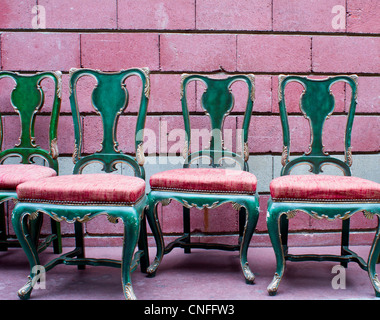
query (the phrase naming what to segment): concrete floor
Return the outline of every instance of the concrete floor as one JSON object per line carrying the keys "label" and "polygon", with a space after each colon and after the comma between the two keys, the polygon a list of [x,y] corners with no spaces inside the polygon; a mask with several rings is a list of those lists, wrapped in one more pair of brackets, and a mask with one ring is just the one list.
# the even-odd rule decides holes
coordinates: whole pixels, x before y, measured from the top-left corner
{"label": "concrete floor", "polygon": [[[133,286],[137,299],[149,301],[154,300],[310,300],[364,299],[379,300],[375,295],[367,273],[360,268],[356,263],[352,262],[346,270],[346,289],[333,289],[332,280],[337,274],[332,273],[332,268],[338,263],[332,262],[288,262],[284,276],[276,296],[268,296],[266,289],[272,278],[275,270],[275,260],[272,248],[261,248],[251,247],[249,251],[249,264],[256,277],[255,285],[249,285],[245,283],[239,264],[238,252],[229,252],[213,250],[195,250],[190,254],[184,254],[182,249],[177,248],[165,256],[154,278],[148,278],[137,269],[133,274]],[[86,270],[79,270],[74,266],[59,265],[46,273],[46,289],[35,289],[32,293],[31,300],[124,300],[121,285],[120,268],[86,266]],[[18,300],[17,292],[26,282],[29,271],[29,265],[23,251],[18,248],[12,248],[5,252],[0,252],[0,300]],[[120,259],[121,251],[120,247],[87,247],[86,252],[87,257]],[[339,247],[312,248],[291,248],[290,253],[339,253]],[[366,260],[368,255],[369,248],[363,246],[351,247]],[[49,248],[40,255],[42,264],[55,256]],[[155,249],[150,248],[150,260],[154,259]]]}

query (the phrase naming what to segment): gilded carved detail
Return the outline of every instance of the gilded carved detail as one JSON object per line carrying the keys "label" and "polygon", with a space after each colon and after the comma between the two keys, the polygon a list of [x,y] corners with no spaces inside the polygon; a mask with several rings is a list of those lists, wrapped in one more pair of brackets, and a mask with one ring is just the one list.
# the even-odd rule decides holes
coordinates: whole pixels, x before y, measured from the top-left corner
{"label": "gilded carved detail", "polygon": [[136,300],[136,297],[133,291],[132,285],[129,281],[124,287],[124,293],[127,300]]}
{"label": "gilded carved detail", "polygon": [[57,138],[54,138],[51,142],[50,148],[51,150],[51,155],[53,159],[57,159],[59,155],[58,149],[58,145]]}
{"label": "gilded carved detail", "polygon": [[281,163],[283,167],[286,165],[289,160],[288,159],[289,155],[288,152],[288,148],[287,146],[283,146],[283,149],[281,159]]}
{"label": "gilded carved detail", "polygon": [[145,74],[146,78],[146,83],[144,89],[144,94],[147,99],[149,99],[150,95],[150,82],[149,73],[150,73],[148,68],[141,68],[142,72]]}
{"label": "gilded carved detail", "polygon": [[186,200],[183,199],[182,201],[184,206],[189,209],[194,207],[201,210],[204,209],[211,209],[215,208],[219,205],[219,201],[217,201],[210,205],[209,204],[205,204],[201,206],[197,206],[199,205],[192,203],[193,204],[189,204]]}
{"label": "gilded carved detail", "polygon": [[136,152],[136,160],[140,166],[143,166],[145,162],[145,157],[143,149],[143,143],[141,142],[138,146]]}
{"label": "gilded carved detail", "polygon": [[348,147],[345,154],[345,161],[347,164],[347,165],[351,167],[352,165],[353,160],[352,157],[352,147]]}

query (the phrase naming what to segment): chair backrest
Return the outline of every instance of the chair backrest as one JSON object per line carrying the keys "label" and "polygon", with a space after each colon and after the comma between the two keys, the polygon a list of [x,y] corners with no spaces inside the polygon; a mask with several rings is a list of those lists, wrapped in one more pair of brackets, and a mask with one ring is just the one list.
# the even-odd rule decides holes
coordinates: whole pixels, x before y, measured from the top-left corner
{"label": "chair backrest", "polygon": [[[58,154],[57,137],[58,119],[60,111],[62,89],[61,72],[57,71],[53,72],[42,72],[31,75],[22,75],[15,72],[5,71],[0,71],[0,78],[10,78],[14,80],[15,84],[10,98],[11,104],[18,114],[20,119],[21,128],[20,132],[19,143],[12,148],[4,150],[0,152],[0,163],[2,164],[7,158],[15,156],[21,157],[20,163],[27,164],[34,163],[34,158],[39,157],[45,160],[49,166],[58,172]],[[53,79],[55,85],[53,106],[50,114],[49,137],[49,144],[50,150],[45,150],[35,143],[35,125],[36,113],[41,110],[44,104],[44,92],[41,86],[41,81],[47,78]],[[2,147],[4,134],[3,129],[3,118],[1,115],[1,123],[0,130],[1,134],[0,147]]]}
{"label": "chair backrest", "polygon": [[[352,163],[351,138],[352,127],[355,113],[357,94],[357,75],[349,75],[334,76],[324,79],[311,79],[307,77],[299,76],[292,76],[279,75],[279,106],[283,132],[283,137],[282,168],[281,175],[287,175],[296,166],[300,164],[306,164],[310,165],[310,172],[317,174],[321,173],[324,165],[334,165],[341,169],[345,175],[351,175],[350,167]],[[351,87],[351,93],[350,106],[348,111],[345,132],[344,150],[345,156],[344,161],[329,155],[324,149],[322,138],[325,121],[330,117],[334,110],[335,106],[335,101],[333,93],[331,91],[331,86],[336,83],[342,81],[346,83]],[[290,145],[290,134],[288,117],[285,100],[285,86],[292,82],[297,82],[303,86],[303,91],[300,100],[300,108],[305,118],[308,119],[310,126],[310,141],[309,150],[302,155],[289,161]]]}
{"label": "chair backrest", "polygon": [[[145,179],[143,144],[143,131],[145,124],[148,103],[150,91],[149,70],[146,68],[136,68],[115,72],[105,72],[89,69],[70,69],[70,100],[72,113],[74,124],[75,144],[73,158],[75,164],[74,169],[74,173],[81,173],[84,167],[91,163],[97,162],[103,164],[103,171],[108,173],[116,170],[116,164],[121,163],[126,163],[133,169],[135,176]],[[101,144],[102,149],[92,154],[82,157],[82,129],[76,90],[78,79],[84,76],[91,76],[96,80],[96,84],[92,92],[91,99],[92,105],[101,118],[103,127],[103,139]],[[137,122],[135,130],[135,148],[136,158],[130,155],[124,153],[118,149],[118,143],[116,139],[116,133],[119,117],[126,108],[128,104],[128,98],[129,94],[124,82],[131,76],[138,76],[142,82],[142,87],[139,112],[137,116]]]}
{"label": "chair backrest", "polygon": [[[248,171],[248,159],[249,155],[248,142],[248,132],[253,106],[255,95],[254,75],[250,74],[244,75],[243,74],[226,76],[222,78],[213,78],[203,75],[197,75],[183,74],[181,81],[181,100],[186,134],[183,155],[185,159],[184,167],[189,167],[192,161],[198,158],[206,156],[210,159],[210,166],[215,167],[221,166],[221,161],[227,158],[232,160],[239,164],[241,169]],[[201,81],[206,87],[201,99],[201,106],[205,113],[210,119],[211,125],[210,144],[209,148],[190,152],[191,142],[191,129],[187,98],[187,85],[192,81]],[[231,85],[238,81],[243,81],[248,86],[248,92],[246,106],[241,131],[241,142],[239,154],[231,150],[227,150],[223,142],[223,127],[225,118],[230,114],[234,107],[234,97],[231,91]]]}

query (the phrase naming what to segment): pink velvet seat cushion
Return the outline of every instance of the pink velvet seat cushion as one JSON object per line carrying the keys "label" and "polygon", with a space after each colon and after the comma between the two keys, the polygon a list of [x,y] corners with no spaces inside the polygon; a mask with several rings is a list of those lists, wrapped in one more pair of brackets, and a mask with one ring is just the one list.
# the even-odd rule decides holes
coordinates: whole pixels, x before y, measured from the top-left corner
{"label": "pink velvet seat cushion", "polygon": [[256,190],[257,182],[256,176],[251,173],[238,170],[210,168],[186,168],[184,169],[176,169],[165,171],[152,175],[150,179],[150,185],[152,190],[166,190],[192,192],[229,193],[254,194]]}
{"label": "pink velvet seat cushion", "polygon": [[38,180],[43,178],[57,176],[56,171],[51,168],[38,165],[28,164],[9,164],[7,165],[0,165],[0,189],[5,190],[15,190],[17,186],[21,183],[33,180]]}
{"label": "pink velvet seat cushion", "polygon": [[128,205],[137,202],[145,193],[145,181],[140,178],[115,174],[99,173],[101,174],[88,174],[66,175],[43,179],[33,182],[28,182],[21,184],[17,187],[17,195],[20,200],[31,201],[36,201],[69,204],[83,203],[106,204],[116,203]]}
{"label": "pink velvet seat cushion", "polygon": [[314,200],[337,201],[373,201],[380,200],[380,184],[372,181],[356,177],[348,176],[316,175],[287,175],[272,180],[270,184],[270,191],[272,199],[287,199],[306,200],[310,199]]}

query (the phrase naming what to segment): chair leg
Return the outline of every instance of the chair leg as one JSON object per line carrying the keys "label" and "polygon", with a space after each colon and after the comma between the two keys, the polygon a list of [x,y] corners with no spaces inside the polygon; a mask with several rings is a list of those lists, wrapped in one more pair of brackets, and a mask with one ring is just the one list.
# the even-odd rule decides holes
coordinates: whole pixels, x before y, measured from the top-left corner
{"label": "chair leg", "polygon": [[145,213],[141,221],[140,233],[138,245],[139,250],[143,251],[143,254],[140,260],[140,264],[141,272],[146,273],[147,273],[147,269],[149,265],[149,255],[147,238],[146,219],[146,213],[147,209],[144,209]]}
{"label": "chair leg", "polygon": [[370,279],[371,282],[375,290],[376,297],[380,297],[380,281],[376,272],[376,263],[380,256],[380,240],[379,242],[380,236],[380,217],[378,216],[377,215],[378,220],[378,224],[376,233],[373,242],[373,243],[369,254],[367,266],[368,264],[368,272]]}
{"label": "chair leg", "polygon": [[243,236],[244,236],[244,231],[246,223],[246,209],[243,207],[242,206],[239,210],[239,244],[241,244]]}
{"label": "chair leg", "polygon": [[[185,207],[183,207],[183,225],[184,235],[187,236],[184,240],[184,242],[190,244],[191,240],[190,218],[190,209]],[[191,248],[189,247],[185,247],[184,249],[184,253],[191,253]]]}
{"label": "chair leg", "polygon": [[[83,226],[81,222],[75,221],[74,224],[75,234],[75,238],[76,250],[78,251],[77,258],[84,258],[85,256],[84,241],[83,230]],[[78,270],[84,270],[86,266],[81,264],[78,265]]]}
{"label": "chair leg", "polygon": [[247,256],[249,245],[254,231],[256,227],[259,215],[258,203],[254,202],[246,202],[246,209],[242,210],[240,208],[239,213],[243,212],[246,213],[246,217],[244,219],[245,223],[244,230],[241,243],[240,255],[240,259],[241,265],[245,279],[247,284],[251,284],[255,281],[255,277],[250,268],[248,263]]}
{"label": "chair leg", "polygon": [[8,247],[7,240],[6,219],[5,203],[3,202],[1,203],[0,204],[0,251],[7,251]]}
{"label": "chair leg", "polygon": [[62,243],[61,230],[61,226],[59,222],[52,219],[51,220],[51,229],[53,236],[55,233],[56,237],[53,241],[53,252],[56,254],[61,254],[62,252]]}
{"label": "chair leg", "polygon": [[[348,248],[349,244],[350,223],[350,219],[347,219],[342,221],[342,225],[341,246],[341,255],[343,256],[347,254],[346,250],[344,249]],[[343,267],[347,268],[348,264],[348,262],[344,261],[340,263]]]}
{"label": "chair leg", "polygon": [[40,235],[43,222],[43,214],[41,213],[39,213],[35,219],[29,219],[29,224],[31,240],[33,241],[37,249],[39,243]]}
{"label": "chair leg", "polygon": [[279,226],[279,219],[281,219],[281,213],[269,211],[268,207],[267,222],[268,231],[276,259],[276,271],[272,281],[267,288],[269,295],[276,295],[279,285],[283,275],[285,266],[284,249],[281,242],[281,238]]}
{"label": "chair leg", "polygon": [[288,237],[289,225],[289,221],[286,215],[282,215],[280,219],[280,227],[281,241],[283,248],[284,254],[287,254],[288,250]]}
{"label": "chair leg", "polygon": [[27,257],[29,262],[31,271],[27,282],[18,292],[18,296],[22,299],[29,299],[34,285],[36,281],[36,275],[33,271],[35,266],[40,265],[37,249],[36,245],[31,236],[30,230],[28,226],[28,216],[22,207],[23,206],[16,206],[13,211],[12,218],[12,222],[14,230],[19,242]]}
{"label": "chair leg", "polygon": [[126,299],[131,300],[137,300],[133,290],[131,276],[131,265],[134,255],[134,251],[139,239],[140,220],[137,212],[136,211],[134,217],[129,216],[123,219],[124,227],[124,240],[122,256],[122,267],[121,265],[122,273],[122,281],[123,291]]}
{"label": "chair leg", "polygon": [[163,257],[164,253],[164,241],[157,214],[157,204],[158,204],[155,200],[149,199],[149,207],[146,213],[147,219],[152,232],[155,239],[156,245],[156,255],[154,260],[152,264],[148,267],[147,272],[150,277],[154,277],[158,267]]}

